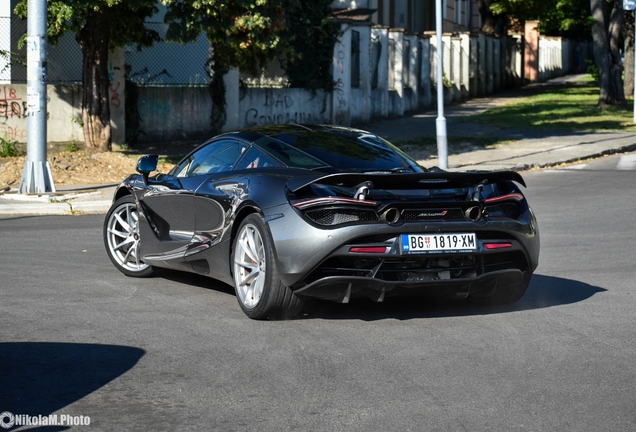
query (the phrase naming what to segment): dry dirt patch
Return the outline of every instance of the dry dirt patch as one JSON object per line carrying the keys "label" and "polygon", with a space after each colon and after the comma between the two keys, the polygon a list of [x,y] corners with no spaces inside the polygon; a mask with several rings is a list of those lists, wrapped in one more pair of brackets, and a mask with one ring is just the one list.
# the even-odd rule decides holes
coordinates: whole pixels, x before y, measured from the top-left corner
{"label": "dry dirt patch", "polygon": [[[59,185],[117,184],[130,174],[135,172],[135,166],[139,155],[129,155],[118,152],[111,152],[91,154],[84,151],[62,152],[48,155],[54,183]],[[25,157],[0,158],[0,187],[17,187],[22,177],[25,163]],[[173,164],[169,163],[160,163],[158,171],[166,173],[172,168]]]}

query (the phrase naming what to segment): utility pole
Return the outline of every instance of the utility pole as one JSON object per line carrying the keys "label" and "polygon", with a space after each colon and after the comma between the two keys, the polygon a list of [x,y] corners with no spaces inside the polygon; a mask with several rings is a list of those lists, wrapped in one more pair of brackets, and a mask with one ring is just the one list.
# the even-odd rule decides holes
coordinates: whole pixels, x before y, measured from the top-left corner
{"label": "utility pole", "polygon": [[49,164],[47,160],[47,90],[46,86],[47,78],[47,0],[28,0],[27,34],[27,155],[22,178],[19,188],[19,194],[36,194],[50,192],[56,192]]}
{"label": "utility pole", "polygon": [[443,14],[441,0],[436,0],[436,31],[438,59],[437,64],[437,94],[438,116],[436,120],[437,147],[438,151],[438,165],[440,169],[448,169],[447,127],[446,126],[446,120],[444,116],[443,69],[443,55],[442,28],[443,22],[442,18]]}

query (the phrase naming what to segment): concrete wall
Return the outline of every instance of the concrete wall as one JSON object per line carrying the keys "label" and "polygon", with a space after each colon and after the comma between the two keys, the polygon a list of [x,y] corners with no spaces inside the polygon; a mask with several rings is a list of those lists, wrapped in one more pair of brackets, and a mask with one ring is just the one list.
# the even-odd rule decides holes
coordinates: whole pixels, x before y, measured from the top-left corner
{"label": "concrete wall", "polygon": [[212,106],[207,87],[138,87],[139,94],[137,107],[141,120],[142,135],[138,138],[141,141],[191,140],[208,137],[210,128],[210,115]]}
{"label": "concrete wall", "polygon": [[[222,130],[227,131],[251,126],[281,123],[328,123],[346,126],[370,122],[377,118],[404,115],[405,112],[432,108],[436,102],[436,65],[443,52],[443,70],[453,89],[454,102],[490,94],[512,85],[519,85],[523,81],[521,36],[496,38],[477,33],[444,34],[439,42],[435,34],[409,34],[402,30],[357,23],[342,24],[343,35],[333,51],[333,75],[336,85],[333,93],[312,92],[295,88],[240,88],[238,70],[232,70],[225,78],[227,93],[227,122]],[[172,87],[138,86],[138,110],[141,120],[142,135],[137,139],[145,141],[191,140],[209,137],[211,104],[207,86]],[[72,121],[72,117],[81,117],[81,88],[77,86],[49,86],[49,103],[48,142],[84,141],[80,125]],[[0,134],[20,142],[26,142],[26,84],[0,86]],[[545,79],[568,72],[574,61],[575,46],[559,38],[542,38],[537,38],[537,79]],[[126,61],[124,51],[120,50],[109,58],[110,90],[114,144],[124,144],[125,110],[123,67]],[[359,33],[359,78],[352,84],[352,31]]]}
{"label": "concrete wall", "polygon": [[[81,87],[74,85],[63,86],[59,85],[47,85],[48,100],[47,107],[47,142],[69,142],[73,141],[80,142],[84,141],[81,125],[73,118],[81,118]],[[0,86],[0,135],[4,138],[22,143],[27,143],[27,109],[26,98],[27,88],[26,84],[6,84]]]}
{"label": "concrete wall", "polygon": [[332,111],[331,107],[332,103],[331,94],[320,91],[314,96],[308,91],[296,88],[277,89],[269,88],[253,88],[247,89],[239,104],[239,128],[272,124],[291,123],[331,123]]}

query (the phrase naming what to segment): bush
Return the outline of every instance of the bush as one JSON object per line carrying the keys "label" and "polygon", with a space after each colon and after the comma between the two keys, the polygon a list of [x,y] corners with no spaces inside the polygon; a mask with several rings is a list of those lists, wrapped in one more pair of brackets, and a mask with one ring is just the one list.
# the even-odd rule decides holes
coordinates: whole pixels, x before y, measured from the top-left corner
{"label": "bush", "polygon": [[10,140],[6,138],[0,138],[0,157],[16,157],[21,156],[20,151],[16,148],[17,141]]}

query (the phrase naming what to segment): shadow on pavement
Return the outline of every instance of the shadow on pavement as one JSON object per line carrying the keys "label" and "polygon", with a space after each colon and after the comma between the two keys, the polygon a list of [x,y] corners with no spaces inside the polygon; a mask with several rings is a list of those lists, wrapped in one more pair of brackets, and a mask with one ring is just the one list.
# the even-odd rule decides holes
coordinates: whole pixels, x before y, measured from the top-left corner
{"label": "shadow on pavement", "polygon": [[[91,393],[117,378],[132,368],[146,352],[142,349],[125,346],[71,343],[27,342],[0,343],[0,411],[7,411],[16,415],[49,415],[69,405]],[[48,426],[37,428],[37,430],[55,431],[68,429],[66,426]]]}
{"label": "shadow on pavement", "polygon": [[358,319],[368,321],[387,319],[395,319],[404,320],[422,318],[435,318],[463,316],[485,315],[537,309],[576,303],[587,299],[598,293],[608,290],[573,280],[535,274],[527,291],[523,298],[514,304],[505,306],[484,306],[465,300],[453,300],[424,297],[403,297],[387,298],[383,304],[364,299],[354,300],[349,304],[341,304],[325,301],[312,300],[307,302],[301,314],[300,319]]}

